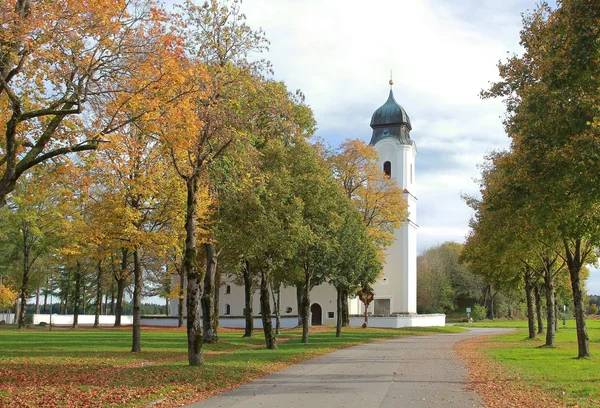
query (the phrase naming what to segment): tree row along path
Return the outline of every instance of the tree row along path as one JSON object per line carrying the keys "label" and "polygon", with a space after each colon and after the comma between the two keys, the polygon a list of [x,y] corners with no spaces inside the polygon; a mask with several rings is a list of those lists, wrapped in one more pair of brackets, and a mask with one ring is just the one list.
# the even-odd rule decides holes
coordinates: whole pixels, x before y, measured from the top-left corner
{"label": "tree row along path", "polygon": [[330,407],[392,407],[405,406],[428,407],[484,407],[483,398],[474,392],[467,390],[467,367],[456,355],[452,348],[459,341],[481,336],[505,333],[513,329],[490,329],[476,328],[463,333],[408,337],[371,343],[341,350],[304,362],[217,396],[188,406],[188,408],[240,408],[248,406],[266,408],[283,407],[307,408]]}

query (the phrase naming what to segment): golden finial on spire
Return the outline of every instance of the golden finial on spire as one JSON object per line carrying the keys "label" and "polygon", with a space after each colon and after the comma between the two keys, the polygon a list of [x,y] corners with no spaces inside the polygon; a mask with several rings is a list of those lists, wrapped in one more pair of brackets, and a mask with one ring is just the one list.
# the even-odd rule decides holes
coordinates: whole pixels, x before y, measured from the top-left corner
{"label": "golden finial on spire", "polygon": [[390,78],[389,82],[390,88],[393,86],[392,71],[391,69],[390,72]]}

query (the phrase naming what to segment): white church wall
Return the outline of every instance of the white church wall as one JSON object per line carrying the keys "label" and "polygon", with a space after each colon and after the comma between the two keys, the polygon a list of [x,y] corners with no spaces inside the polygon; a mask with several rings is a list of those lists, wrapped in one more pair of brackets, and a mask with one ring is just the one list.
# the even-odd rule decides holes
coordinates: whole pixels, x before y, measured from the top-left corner
{"label": "white church wall", "polygon": [[[52,314],[52,326],[69,326],[73,325],[74,315],[66,315]],[[94,323],[95,315],[78,315],[78,325],[87,326],[92,326]],[[115,322],[115,315],[99,315],[99,326],[113,326]],[[49,324],[50,322],[50,314],[33,314],[33,324],[37,325],[42,322]],[[133,325],[133,316],[129,315],[121,315],[121,325]]]}
{"label": "white church wall", "polygon": [[[443,314],[419,315],[396,316],[369,316],[368,321],[368,327],[389,328],[418,327],[445,326],[445,320],[446,316]],[[360,327],[364,322],[364,316],[350,316],[350,326]]]}
{"label": "white church wall", "polygon": [[[223,284],[220,289],[219,300],[219,306],[220,316],[227,318],[244,317],[245,300],[244,287],[235,285],[231,279],[225,278]],[[336,306],[335,302],[337,294],[334,287],[328,284],[324,284],[315,287],[311,290],[310,295],[311,306],[316,303],[320,305],[322,309],[322,324],[327,325],[334,325],[336,322]],[[282,287],[280,296],[281,298],[281,315],[283,319],[287,316],[297,316],[293,319],[297,322],[298,309],[297,304],[295,287]],[[253,294],[253,314],[258,317],[260,310],[260,291],[256,289]],[[172,299],[170,307],[170,313],[175,317],[178,312],[178,299]],[[270,299],[271,311],[274,312],[274,305],[272,297]],[[229,314],[226,314],[227,308],[229,304]],[[229,293],[227,293],[227,286],[229,286]]]}

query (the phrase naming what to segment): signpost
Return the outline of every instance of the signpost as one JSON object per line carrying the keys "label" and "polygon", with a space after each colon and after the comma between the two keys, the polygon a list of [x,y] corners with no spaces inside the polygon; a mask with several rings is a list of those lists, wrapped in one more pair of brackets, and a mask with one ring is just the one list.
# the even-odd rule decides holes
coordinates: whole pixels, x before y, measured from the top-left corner
{"label": "signpost", "polygon": [[470,318],[471,308],[469,307],[466,308],[467,318],[467,322],[470,322]]}
{"label": "signpost", "polygon": [[374,293],[373,291],[369,289],[363,288],[357,292],[359,298],[363,303],[365,307],[365,311],[364,314],[365,320],[362,326],[365,329],[368,325],[368,307],[374,298]]}

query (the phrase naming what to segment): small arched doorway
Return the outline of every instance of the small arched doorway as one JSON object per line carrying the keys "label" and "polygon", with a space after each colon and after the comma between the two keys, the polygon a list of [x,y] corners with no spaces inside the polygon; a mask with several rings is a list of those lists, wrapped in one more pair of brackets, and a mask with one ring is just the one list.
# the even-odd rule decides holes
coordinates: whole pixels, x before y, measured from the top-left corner
{"label": "small arched doorway", "polygon": [[312,304],[312,305],[310,309],[311,315],[311,325],[313,326],[322,325],[322,310],[321,306],[317,303]]}

